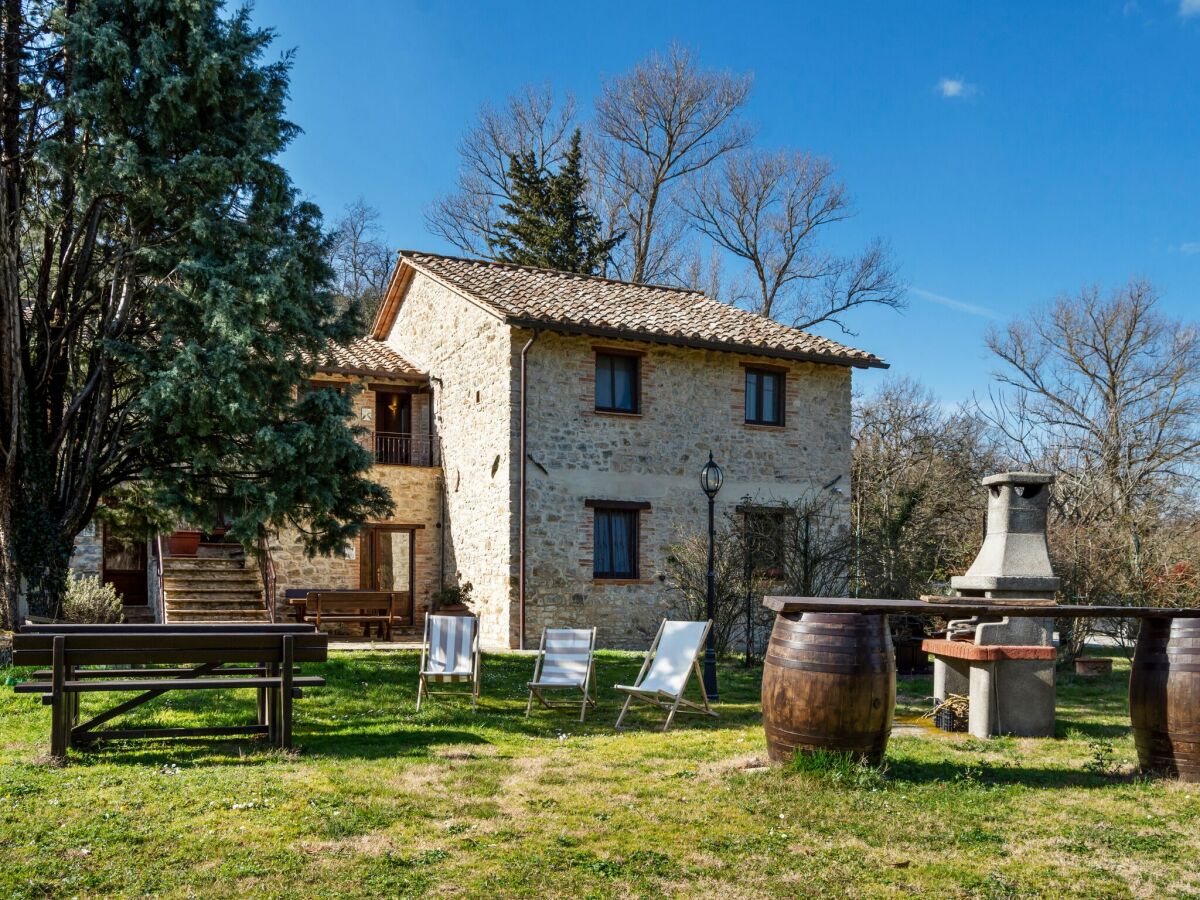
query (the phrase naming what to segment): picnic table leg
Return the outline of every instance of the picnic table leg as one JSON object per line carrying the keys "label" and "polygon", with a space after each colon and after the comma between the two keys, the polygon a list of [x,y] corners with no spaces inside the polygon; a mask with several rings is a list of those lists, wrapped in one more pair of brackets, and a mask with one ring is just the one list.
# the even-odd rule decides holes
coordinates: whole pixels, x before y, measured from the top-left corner
{"label": "picnic table leg", "polygon": [[292,746],[293,680],[294,658],[294,636],[285,634],[282,638],[282,659],[280,685],[279,693],[281,706],[280,725],[280,748],[290,750]]}
{"label": "picnic table leg", "polygon": [[[265,688],[265,705],[266,723],[268,727],[268,740],[273,745],[278,745],[278,730],[279,716],[278,691],[273,688]],[[267,673],[269,677],[274,678],[278,676],[280,671],[278,663],[267,663]]]}
{"label": "picnic table leg", "polygon": [[266,688],[258,688],[256,691],[256,718],[257,724],[262,725],[267,724],[267,713]]}
{"label": "picnic table leg", "polygon": [[69,732],[67,721],[67,706],[69,701],[65,693],[64,684],[66,675],[65,658],[65,636],[59,635],[53,638],[52,645],[51,698],[51,758],[59,762],[65,762]]}

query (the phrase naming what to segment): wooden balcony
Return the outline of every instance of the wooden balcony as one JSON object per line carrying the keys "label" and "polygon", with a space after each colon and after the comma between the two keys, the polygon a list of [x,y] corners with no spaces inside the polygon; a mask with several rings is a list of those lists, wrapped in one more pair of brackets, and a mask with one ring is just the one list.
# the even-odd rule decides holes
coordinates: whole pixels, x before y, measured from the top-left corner
{"label": "wooden balcony", "polygon": [[435,466],[440,465],[440,455],[436,436],[376,431],[375,436],[375,462],[380,465]]}

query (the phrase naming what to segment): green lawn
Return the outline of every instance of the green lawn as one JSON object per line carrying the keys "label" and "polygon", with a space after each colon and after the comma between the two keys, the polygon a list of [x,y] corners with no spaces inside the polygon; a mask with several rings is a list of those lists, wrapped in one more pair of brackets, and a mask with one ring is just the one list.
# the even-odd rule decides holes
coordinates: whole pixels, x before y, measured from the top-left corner
{"label": "green lawn", "polygon": [[[521,687],[533,668],[529,657],[488,655],[481,709],[439,700],[415,713],[416,654],[340,653],[320,669],[330,682],[297,702],[296,736],[303,754],[289,758],[250,742],[151,742],[74,755],[65,769],[47,767],[48,710],[31,697],[0,688],[0,897],[146,896],[722,896],[1200,896],[1200,788],[1135,779],[1124,692],[1127,668],[1098,683],[1060,677],[1058,739],[980,741],[928,731],[892,739],[883,773],[834,765],[816,772],[762,768],[764,745],[757,704],[758,670],[722,668],[720,720],[683,717],[677,730],[613,733],[618,701],[604,689],[600,708],[582,728],[568,713],[540,713],[526,721]],[[240,723],[252,714],[251,693],[179,695],[140,716],[170,723]],[[639,657],[605,652],[599,659],[599,683],[605,688],[635,675]],[[917,712],[929,681],[901,683],[901,716]]]}

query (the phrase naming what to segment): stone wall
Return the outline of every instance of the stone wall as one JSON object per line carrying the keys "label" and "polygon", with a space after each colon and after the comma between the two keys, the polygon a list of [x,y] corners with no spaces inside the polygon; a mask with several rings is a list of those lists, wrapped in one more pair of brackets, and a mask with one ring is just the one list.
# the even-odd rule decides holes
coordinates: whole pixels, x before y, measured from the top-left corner
{"label": "stone wall", "polygon": [[[838,476],[843,493],[835,509],[849,527],[851,374],[848,368],[653,345],[542,333],[528,355],[529,390],[527,557],[527,641],[535,642],[543,626],[598,626],[598,641],[605,646],[644,647],[672,602],[664,583],[667,551],[681,529],[705,529],[707,500],[699,488],[698,475],[711,450],[726,476],[717,504],[718,517],[748,497],[757,503],[813,497]],[[641,513],[640,578],[629,583],[592,579],[593,515],[585,500],[649,501],[651,507]],[[594,408],[594,359],[596,346],[641,352],[642,412],[637,416],[597,413]],[[784,427],[744,424],[744,364],[786,366]]]}
{"label": "stone wall", "polygon": [[514,342],[511,329],[497,318],[421,273],[414,274],[386,343],[430,377],[434,387],[435,429],[441,445],[445,485],[447,558],[445,575],[449,584],[470,582],[474,589],[473,609],[480,616],[482,641],[487,645],[512,646],[516,640],[513,607],[516,596],[516,478],[515,465],[517,433],[514,359],[520,348]]}
{"label": "stone wall", "polygon": [[99,576],[101,570],[102,554],[102,529],[99,523],[94,521],[75,537],[72,554],[69,565],[72,571],[79,575]]}
{"label": "stone wall", "polygon": [[[370,523],[414,527],[415,587],[414,605],[417,612],[431,603],[433,596],[441,586],[442,533],[440,512],[442,488],[441,470],[435,467],[373,466],[371,477],[391,492],[395,507],[391,518]],[[303,588],[357,589],[361,587],[360,564],[363,557],[363,535],[354,540],[348,554],[306,557],[299,532],[285,530],[272,540],[271,551],[276,570],[278,593],[277,600],[282,600],[285,590]]]}

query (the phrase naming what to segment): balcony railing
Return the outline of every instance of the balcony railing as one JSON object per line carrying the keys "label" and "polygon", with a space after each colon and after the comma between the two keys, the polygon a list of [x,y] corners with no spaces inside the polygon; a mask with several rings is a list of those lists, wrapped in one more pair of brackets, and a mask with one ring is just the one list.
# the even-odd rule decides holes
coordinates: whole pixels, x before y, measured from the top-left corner
{"label": "balcony railing", "polygon": [[428,435],[416,435],[407,433],[375,432],[375,460],[377,464],[386,465],[434,466],[440,463],[436,438]]}

